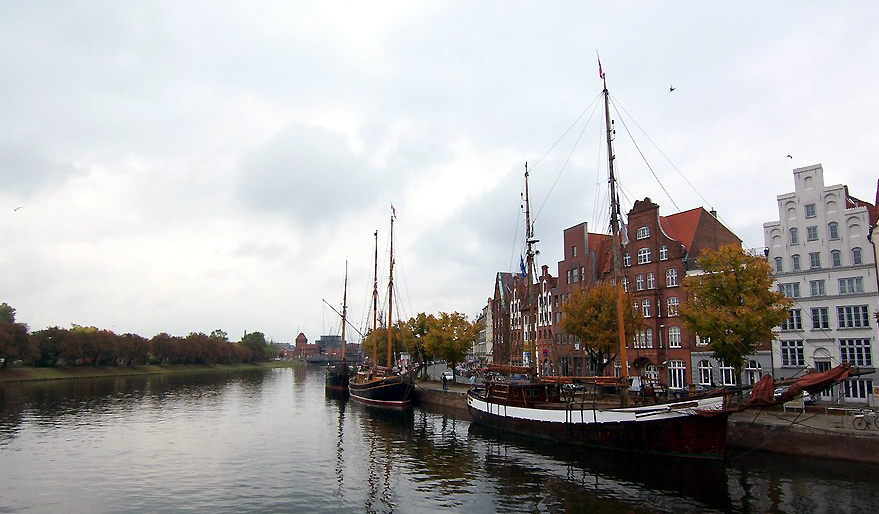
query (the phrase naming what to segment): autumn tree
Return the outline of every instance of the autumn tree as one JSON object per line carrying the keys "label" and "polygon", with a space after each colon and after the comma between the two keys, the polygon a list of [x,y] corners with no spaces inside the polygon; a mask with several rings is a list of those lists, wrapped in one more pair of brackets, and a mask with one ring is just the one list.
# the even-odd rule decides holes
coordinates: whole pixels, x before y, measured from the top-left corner
{"label": "autumn tree", "polygon": [[[617,358],[620,348],[618,328],[617,301],[617,291],[614,285],[604,283],[599,283],[587,288],[575,289],[561,305],[562,316],[559,325],[563,331],[578,338],[583,345],[596,375],[602,375],[607,365]],[[625,336],[626,341],[632,340],[635,334],[643,325],[643,315],[627,298],[623,300],[623,313]]]}
{"label": "autumn tree", "polygon": [[249,354],[247,360],[250,362],[259,362],[269,360],[271,353],[268,343],[266,342],[265,335],[261,332],[257,331],[255,332],[247,333],[240,340],[239,345],[243,348],[247,350]]}
{"label": "autumn tree", "polygon": [[[374,346],[376,350],[376,364],[384,366],[387,362],[388,350],[388,332],[386,327],[378,327],[368,332],[362,342],[362,353],[371,360],[373,353]],[[408,329],[405,323],[400,322],[392,327],[391,341],[392,351],[395,355],[407,350],[404,334]]]}
{"label": "autumn tree", "polygon": [[[0,320],[0,358],[2,358],[2,364],[0,368],[4,368],[8,367],[9,363],[16,360],[29,361],[36,358],[38,355],[37,349],[30,336],[28,326],[23,323],[18,323],[14,322],[14,309],[9,308],[11,312],[8,311],[2,315],[2,320]],[[4,302],[1,307],[9,307]]]}
{"label": "autumn tree", "polygon": [[688,295],[680,306],[679,315],[686,326],[701,337],[710,339],[710,346],[714,358],[721,360],[734,368],[737,374],[741,373],[747,356],[755,353],[757,344],[773,339],[773,328],[780,325],[786,318],[792,302],[781,293],[771,289],[772,283],[771,268],[765,259],[745,253],[739,245],[732,244],[706,251],[697,259],[697,265],[705,273],[686,277],[682,284]]}
{"label": "autumn tree", "polygon": [[457,364],[463,361],[476,339],[480,329],[480,324],[468,321],[464,314],[457,312],[449,313],[441,312],[436,316],[427,317],[426,328],[426,333],[419,339],[426,354],[446,361],[451,367],[454,373]]}

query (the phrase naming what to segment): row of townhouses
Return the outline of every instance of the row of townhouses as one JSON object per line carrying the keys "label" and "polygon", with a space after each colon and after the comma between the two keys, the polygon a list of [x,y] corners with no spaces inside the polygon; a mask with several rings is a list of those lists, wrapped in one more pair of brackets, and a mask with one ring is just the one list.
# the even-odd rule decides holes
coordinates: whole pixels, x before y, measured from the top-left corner
{"label": "row of townhouses", "polygon": [[[647,198],[634,204],[627,217],[627,241],[623,247],[623,288],[644,316],[644,326],[628,344],[628,373],[676,391],[696,386],[726,386],[755,383],[766,372],[778,378],[798,377],[809,369],[826,370],[844,361],[863,368],[872,368],[876,360],[877,321],[873,314],[879,309],[876,253],[872,238],[879,216],[876,206],[851,196],[844,185],[824,186],[822,165],[794,169],[795,191],[777,196],[779,220],[764,223],[765,248],[758,250],[772,264],[776,286],[795,302],[787,320],[776,332],[776,340],[762,342],[739,377],[731,367],[713,358],[709,343],[687,329],[677,315],[679,306],[684,300],[683,277],[699,272],[696,262],[703,251],[729,244],[741,244],[741,240],[718,220],[716,212],[698,208],[665,216],[659,215],[659,206]],[[582,342],[560,330],[561,305],[574,289],[610,279],[612,272],[610,235],[590,233],[585,222],[564,230],[564,257],[553,276],[545,264],[532,285],[538,299],[530,309],[525,300],[527,279],[517,273],[496,273],[493,293],[479,317],[485,326],[473,350],[477,361],[521,364],[528,339],[527,327],[533,327],[537,353],[533,362],[543,374],[586,376],[595,374]],[[873,384],[879,385],[875,372],[847,381],[844,386],[823,392],[820,399],[867,402],[873,394]]]}

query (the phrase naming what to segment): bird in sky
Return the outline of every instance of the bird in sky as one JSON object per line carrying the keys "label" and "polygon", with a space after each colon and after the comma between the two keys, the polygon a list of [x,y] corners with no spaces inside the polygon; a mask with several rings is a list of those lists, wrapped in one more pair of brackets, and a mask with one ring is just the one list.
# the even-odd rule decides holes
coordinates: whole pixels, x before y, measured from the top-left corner
{"label": "bird in sky", "polygon": [[20,209],[24,207],[25,206],[20,206],[15,208],[14,207],[14,211],[18,211]]}
{"label": "bird in sky", "polygon": [[792,159],[792,155],[789,154],[785,157]]}
{"label": "bird in sky", "polygon": [[670,85],[669,92],[673,92],[675,89],[676,88],[672,85]]}

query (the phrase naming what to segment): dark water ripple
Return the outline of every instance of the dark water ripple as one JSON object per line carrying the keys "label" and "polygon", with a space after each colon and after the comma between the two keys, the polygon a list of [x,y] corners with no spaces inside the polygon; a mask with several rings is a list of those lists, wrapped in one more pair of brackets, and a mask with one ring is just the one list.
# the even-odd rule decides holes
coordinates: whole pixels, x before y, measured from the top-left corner
{"label": "dark water ripple", "polygon": [[696,463],[562,448],[483,429],[453,415],[427,410],[385,411],[325,395],[320,368],[298,368],[225,375],[201,374],[0,385],[0,513],[282,512],[431,513],[437,511],[477,513],[558,512],[618,513],[691,512],[750,513],[776,512],[874,512],[879,500],[878,466],[820,462],[754,453],[722,463]]}

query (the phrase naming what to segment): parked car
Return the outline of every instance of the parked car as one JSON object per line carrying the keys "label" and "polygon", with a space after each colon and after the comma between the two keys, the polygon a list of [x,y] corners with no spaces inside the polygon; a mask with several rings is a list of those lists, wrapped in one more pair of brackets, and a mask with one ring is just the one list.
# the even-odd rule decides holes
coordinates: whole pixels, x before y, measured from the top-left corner
{"label": "parked car", "polygon": [[[817,400],[812,394],[807,391],[802,391],[802,395],[803,397],[804,403],[813,403]],[[788,387],[779,387],[774,390],[774,397],[779,397],[782,393],[788,389]]]}

